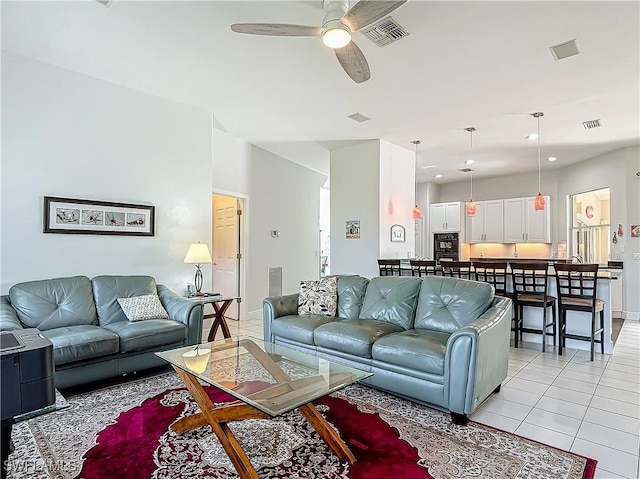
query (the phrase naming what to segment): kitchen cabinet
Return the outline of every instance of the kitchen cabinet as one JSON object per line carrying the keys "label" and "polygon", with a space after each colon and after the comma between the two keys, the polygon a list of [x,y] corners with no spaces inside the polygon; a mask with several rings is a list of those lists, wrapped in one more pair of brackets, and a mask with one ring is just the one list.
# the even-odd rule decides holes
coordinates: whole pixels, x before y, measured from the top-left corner
{"label": "kitchen cabinet", "polygon": [[461,202],[451,202],[449,203],[439,203],[430,205],[430,219],[429,221],[431,233],[459,232],[461,229]]}
{"label": "kitchen cabinet", "polygon": [[473,216],[466,216],[466,243],[503,243],[503,200],[492,200],[490,201],[482,201],[476,202],[477,213]]}
{"label": "kitchen cabinet", "polygon": [[504,227],[504,243],[551,243],[550,224],[550,200],[548,196],[545,196],[546,204],[545,209],[541,211],[535,211],[534,204],[535,197],[517,198],[507,199],[503,200]]}

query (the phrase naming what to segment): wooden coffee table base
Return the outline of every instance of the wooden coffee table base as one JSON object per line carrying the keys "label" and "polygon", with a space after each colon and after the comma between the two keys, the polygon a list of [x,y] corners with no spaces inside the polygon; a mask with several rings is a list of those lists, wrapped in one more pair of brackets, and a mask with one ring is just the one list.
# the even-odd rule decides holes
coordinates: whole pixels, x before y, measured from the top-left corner
{"label": "wooden coffee table base", "polygon": [[[174,366],[174,368],[201,409],[200,413],[179,420],[171,427],[176,433],[181,434],[205,425],[209,423],[232,462],[241,479],[260,479],[246,454],[226,423],[247,419],[268,419],[270,416],[251,406],[238,401],[217,406],[212,402],[196,377],[182,369]],[[321,437],[338,457],[343,461],[353,464],[356,460],[353,454],[337,433],[310,402],[298,408]]]}

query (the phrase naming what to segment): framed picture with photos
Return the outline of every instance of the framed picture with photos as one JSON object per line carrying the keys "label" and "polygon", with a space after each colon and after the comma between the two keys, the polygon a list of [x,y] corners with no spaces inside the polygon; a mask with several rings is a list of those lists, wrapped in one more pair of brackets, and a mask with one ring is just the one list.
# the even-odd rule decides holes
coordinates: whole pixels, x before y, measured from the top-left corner
{"label": "framed picture with photos", "polygon": [[142,236],[155,236],[155,207],[149,205],[122,203],[80,199],[44,196],[43,233],[79,234]]}

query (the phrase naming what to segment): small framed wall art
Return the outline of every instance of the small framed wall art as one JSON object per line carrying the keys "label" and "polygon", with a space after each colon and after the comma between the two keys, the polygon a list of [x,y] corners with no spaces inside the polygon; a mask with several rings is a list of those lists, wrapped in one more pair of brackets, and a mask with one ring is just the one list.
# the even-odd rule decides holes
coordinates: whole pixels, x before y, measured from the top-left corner
{"label": "small framed wall art", "polygon": [[109,202],[90,200],[44,196],[43,233],[81,234],[144,236],[155,236],[155,207],[147,205]]}
{"label": "small framed wall art", "polygon": [[349,220],[345,222],[346,232],[346,239],[360,239],[360,220]]}
{"label": "small framed wall art", "polygon": [[401,225],[396,224],[391,226],[391,242],[405,242],[405,228]]}

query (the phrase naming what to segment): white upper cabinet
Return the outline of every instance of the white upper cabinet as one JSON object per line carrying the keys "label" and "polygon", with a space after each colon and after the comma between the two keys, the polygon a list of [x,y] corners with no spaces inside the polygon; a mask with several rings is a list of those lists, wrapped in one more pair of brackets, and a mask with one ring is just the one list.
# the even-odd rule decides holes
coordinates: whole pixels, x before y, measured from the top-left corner
{"label": "white upper cabinet", "polygon": [[548,196],[545,196],[546,206],[543,211],[535,211],[534,204],[535,197],[503,199],[504,223],[504,243],[523,243],[527,242],[534,243],[551,243],[550,224],[550,200]]}
{"label": "white upper cabinet", "polygon": [[466,216],[466,243],[503,243],[503,200],[492,200],[490,201],[482,201],[476,202],[477,212],[475,216]]}
{"label": "white upper cabinet", "polygon": [[459,232],[461,229],[461,202],[452,202],[450,203],[440,203],[430,205],[430,220],[429,218],[430,228],[432,233]]}

